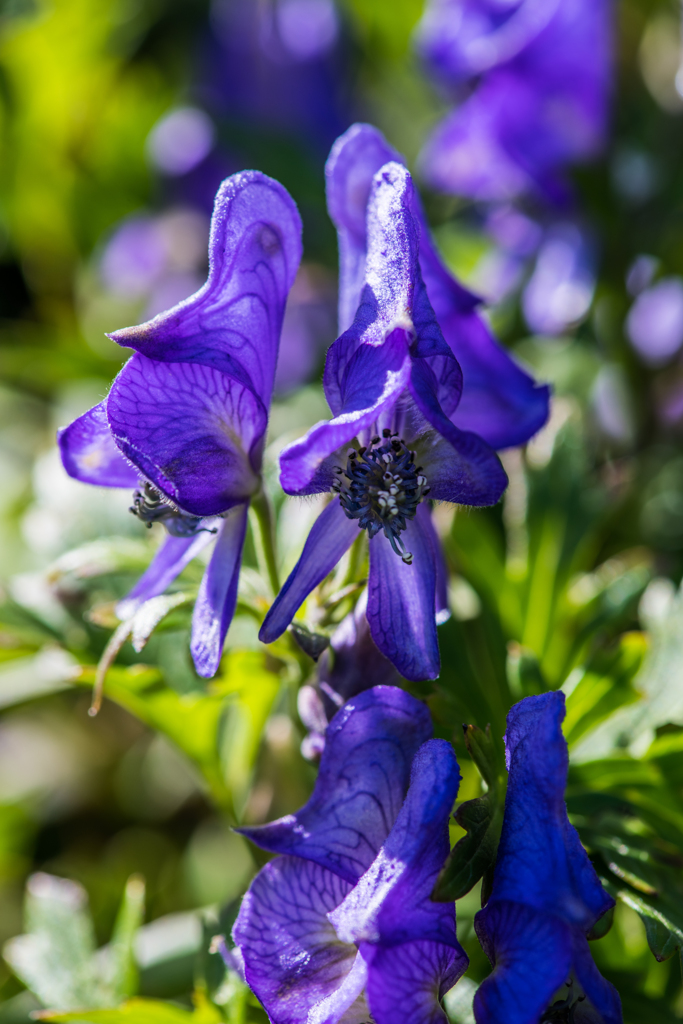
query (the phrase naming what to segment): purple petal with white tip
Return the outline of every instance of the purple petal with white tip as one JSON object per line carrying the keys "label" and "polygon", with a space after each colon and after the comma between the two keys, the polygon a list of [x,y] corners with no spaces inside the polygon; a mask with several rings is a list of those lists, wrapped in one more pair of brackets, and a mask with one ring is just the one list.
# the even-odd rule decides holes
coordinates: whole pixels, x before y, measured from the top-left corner
{"label": "purple petal with white tip", "polygon": [[293,854],[319,864],[352,884],[370,867],[396,820],[408,788],[412,761],[418,749],[433,732],[428,708],[398,688],[382,686],[363,692],[346,704],[335,716],[327,729],[325,746],[312,798],[300,811],[267,825],[239,830],[259,846],[272,852]]}
{"label": "purple petal with white tip", "polygon": [[198,675],[211,678],[216,673],[220,664],[225,637],[235,610],[240,567],[247,522],[248,504],[233,507],[225,516],[218,535],[212,556],[201,583],[193,614],[192,625],[191,651]]}
{"label": "purple petal with white tip", "polygon": [[265,618],[259,636],[262,643],[271,643],[283,633],[308,595],[331,571],[358,535],[358,526],[355,521],[347,518],[338,500],[333,498],[316,520],[307,538],[302,554]]}
{"label": "purple petal with white tip", "polygon": [[123,456],[115,442],[108,423],[104,401],[94,407],[58,432],[58,444],[63,465],[69,476],[86,483],[109,487],[133,488],[138,485],[140,474]]}
{"label": "purple petal with white tip", "polygon": [[384,533],[378,533],[370,542],[370,565],[367,615],[372,637],[379,650],[391,661],[405,678],[416,681],[438,677],[440,665],[435,616],[436,565],[430,539],[422,530],[419,521],[408,521],[406,530],[401,536],[407,549],[413,556],[412,564],[407,564],[396,554]]}
{"label": "purple petal with white tip", "polygon": [[270,402],[285,303],[301,258],[301,222],[296,206],[287,192],[279,183],[257,171],[247,171],[234,175],[222,183],[215,200],[209,247],[210,270],[207,282],[196,294],[146,324],[114,332],[110,337],[122,346],[133,348],[147,357],[165,362],[193,362],[223,372],[247,385],[266,405]]}
{"label": "purple petal with white tip", "polygon": [[341,941],[351,943],[370,942],[388,946],[419,940],[428,940],[449,946],[455,950],[465,966],[467,961],[456,937],[454,904],[431,901],[431,895],[438,875],[449,852],[448,819],[457,795],[460,779],[459,767],[451,744],[444,740],[432,739],[423,744],[413,760],[410,784],[406,798],[388,836],[373,863],[339,906],[328,915]]}
{"label": "purple petal with white tip", "polygon": [[[477,433],[494,448],[504,448],[524,443],[546,422],[549,409],[549,389],[536,383],[496,341],[476,309],[481,300],[459,284],[446,267],[435,246],[418,196],[413,192],[411,208],[420,226],[419,249],[420,266],[429,299],[444,337],[461,366],[463,375],[462,398],[452,418],[460,429]],[[340,255],[339,325],[342,331],[351,326],[363,287],[367,248],[366,212],[370,198],[373,175],[388,161],[404,162],[401,157],[386,141],[378,129],[366,124],[355,124],[334,143],[326,168],[328,208],[338,231]]]}

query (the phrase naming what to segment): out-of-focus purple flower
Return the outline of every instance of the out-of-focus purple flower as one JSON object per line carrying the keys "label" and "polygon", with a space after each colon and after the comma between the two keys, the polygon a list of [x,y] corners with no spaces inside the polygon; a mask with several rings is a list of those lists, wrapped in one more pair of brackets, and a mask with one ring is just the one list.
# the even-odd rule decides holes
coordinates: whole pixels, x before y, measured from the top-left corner
{"label": "out-of-focus purple flower", "polygon": [[285,394],[308,382],[321,363],[324,352],[335,337],[335,289],[324,268],[309,264],[302,264],[288,298],[281,336],[278,362],[275,380],[275,395]]}
{"label": "out-of-focus purple flower", "polygon": [[626,284],[627,290],[631,296],[635,297],[646,288],[650,285],[659,267],[659,261],[656,257],[646,254],[640,254],[635,259],[629,268],[626,275]]}
{"label": "out-of-focus purple flower", "polygon": [[93,485],[136,487],[133,510],[145,523],[163,522],[169,534],[146,573],[122,604],[121,613],[128,616],[140,603],[162,592],[216,532],[216,545],[201,585],[193,616],[191,649],[198,673],[209,677],[217,670],[228,625],[233,617],[249,501],[259,491],[261,460],[285,304],[301,255],[301,222],[295,205],[281,185],[257,171],[247,171],[226,180],[217,193],[209,247],[210,276],[198,293],[147,323],[111,334],[112,339],[136,352],[115,379],[108,398],[59,433],[62,460],[69,475]]}
{"label": "out-of-focus purple flower", "polygon": [[111,293],[127,298],[135,298],[143,296],[160,276],[166,263],[166,252],[164,242],[158,231],[154,218],[147,216],[134,218],[121,225],[112,237],[104,250],[100,264],[100,273],[104,285]]}
{"label": "out-of-focus purple flower", "polygon": [[626,333],[632,345],[644,363],[654,367],[665,365],[680,349],[683,344],[683,280],[678,277],[668,277],[641,291],[630,310],[626,322]]}
{"label": "out-of-focus purple flower", "polygon": [[151,161],[157,169],[170,176],[177,176],[186,174],[205,159],[213,147],[215,133],[213,123],[205,111],[195,107],[184,106],[171,111],[163,116],[153,128],[147,140],[147,151]]}
{"label": "out-of-focus purple flower", "polygon": [[251,0],[215,0],[212,9],[213,37],[206,41],[197,88],[211,111],[220,117],[261,130],[275,131],[302,139],[315,149],[326,148],[345,126],[337,46],[339,34],[339,22],[334,0],[265,0],[256,4]]}
{"label": "out-of-focus purple flower", "polygon": [[503,3],[492,0],[431,0],[418,30],[417,43],[424,60],[444,86],[455,91],[467,81],[478,80],[473,93],[437,127],[420,156],[424,175],[434,187],[483,200],[509,200],[527,192],[560,202],[567,193],[561,176],[565,165],[593,157],[603,144],[606,128],[611,76],[611,0],[515,0]]}
{"label": "out-of-focus purple flower", "polygon": [[468,959],[456,939],[454,904],[431,902],[431,891],[449,848],[447,822],[458,789],[459,769],[452,748],[446,741],[430,739],[431,724],[426,707],[399,689],[379,686],[365,692],[341,709],[328,727],[318,778],[311,799],[299,812],[263,827],[240,830],[262,848],[280,854],[257,875],[245,896],[232,934],[243,960],[245,979],[263,1004],[273,1024],[299,1024],[303,1021],[357,1024],[371,1019],[380,1024],[446,1024],[440,1000],[464,972]]}
{"label": "out-of-focus purple flower", "polygon": [[577,323],[587,314],[593,298],[595,283],[592,254],[587,240],[575,224],[558,224],[548,231],[538,253],[534,270],[522,296],[522,309],[528,325],[535,332],[552,336],[562,333],[570,326]]}
{"label": "out-of-focus purple flower", "polygon": [[172,208],[157,216],[136,216],[120,225],[109,240],[101,256],[99,270],[103,285],[113,295],[129,300],[146,299],[144,314],[150,319],[197,291],[205,279],[207,245],[209,234],[209,219],[200,211],[186,207]]}
{"label": "out-of-focus purple flower", "polygon": [[569,824],[564,799],[568,766],[567,750],[560,726],[565,714],[565,697],[560,691],[526,698],[512,708],[507,717],[506,758],[509,774],[504,821],[496,864],[492,892],[485,908],[475,917],[475,930],[494,969],[475,995],[474,1010],[477,1024],[539,1024],[540,1020],[562,1019],[591,1022],[595,1024],[622,1024],[619,996],[613,986],[603,979],[595,967],[586,937],[599,918],[615,904],[603,888],[574,828]]}
{"label": "out-of-focus purple flower", "polygon": [[337,494],[313,526],[300,559],[266,617],[259,636],[269,643],[282,633],[309,592],[324,579],[363,528],[370,538],[368,617],[373,641],[407,679],[434,678],[440,669],[435,620],[443,560],[428,508],[422,502],[427,493],[440,500],[476,505],[495,504],[507,484],[505,474],[493,450],[477,435],[460,430],[451,419],[460,398],[463,380],[458,362],[441,334],[420,273],[419,224],[414,213],[415,195],[409,172],[399,163],[388,163],[374,176],[368,210],[368,246],[365,282],[354,322],[329,349],[324,376],[324,390],[334,418],[320,423],[281,453],[281,484],[287,493],[300,495],[331,491]]}

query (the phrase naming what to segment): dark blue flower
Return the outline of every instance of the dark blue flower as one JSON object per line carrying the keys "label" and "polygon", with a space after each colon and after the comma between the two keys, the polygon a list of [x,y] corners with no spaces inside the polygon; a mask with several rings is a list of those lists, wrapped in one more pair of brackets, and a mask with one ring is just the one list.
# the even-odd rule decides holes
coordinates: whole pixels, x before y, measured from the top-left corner
{"label": "dark blue flower", "polygon": [[477,935],[494,969],[476,993],[474,1007],[477,1024],[538,1024],[542,1021],[560,1019],[597,1024],[622,1024],[619,995],[599,973],[591,956],[586,936],[598,919],[615,904],[602,886],[573,826],[569,823],[564,800],[568,765],[567,748],[561,729],[566,703],[561,691],[525,698],[511,710],[507,717],[506,756],[509,774],[504,820],[491,895],[485,908],[474,918]]}
{"label": "dark blue flower", "polygon": [[432,729],[426,707],[399,689],[380,686],[364,692],[340,710],[329,725],[318,777],[311,800],[298,812],[266,826],[241,830],[262,848],[282,855],[268,863],[253,881],[243,901],[232,935],[244,963],[245,979],[262,1002],[273,1024],[337,1024],[361,1024],[371,1019],[379,1024],[446,1024],[439,1001],[466,969],[468,959],[456,939],[454,905],[431,902],[431,891],[449,847],[447,822],[459,785],[459,769],[451,746],[446,741],[429,739]]}
{"label": "dark blue flower", "polygon": [[284,308],[301,256],[301,222],[294,203],[280,184],[258,172],[247,171],[227,179],[217,193],[209,246],[210,269],[207,282],[196,294],[145,324],[116,332],[110,337],[135,352],[114,381],[108,398],[58,434],[64,467],[72,477],[99,486],[136,488],[132,510],[146,523],[163,522],[169,535],[145,574],[119,609],[122,616],[130,615],[141,602],[162,592],[215,533],[216,544],[201,585],[193,616],[191,649],[198,673],[209,677],[217,671],[225,635],[234,612],[248,506],[260,488],[260,469]]}
{"label": "dark blue flower", "polygon": [[473,93],[438,125],[420,156],[424,173],[433,187],[486,200],[507,200],[529,192],[559,202],[568,193],[561,174],[566,165],[595,156],[605,141],[611,80],[612,0],[513,0],[504,4],[481,0],[430,0],[418,33],[418,46],[433,74],[454,94],[467,81],[478,80]]}

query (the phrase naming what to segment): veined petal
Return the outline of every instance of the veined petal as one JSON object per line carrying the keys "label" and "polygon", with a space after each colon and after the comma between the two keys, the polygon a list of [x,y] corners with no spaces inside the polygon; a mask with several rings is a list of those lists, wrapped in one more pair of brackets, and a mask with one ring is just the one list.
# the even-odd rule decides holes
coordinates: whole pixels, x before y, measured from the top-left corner
{"label": "veined petal", "polygon": [[[419,262],[428,298],[444,337],[462,369],[462,396],[453,420],[460,429],[478,434],[494,448],[510,447],[527,441],[547,421],[550,389],[535,384],[533,380],[496,341],[476,309],[481,300],[457,282],[445,265],[434,244],[418,195],[414,191],[411,208],[420,226]],[[379,130],[369,124],[355,124],[334,143],[326,167],[328,209],[338,231],[340,259],[339,326],[342,332],[352,324],[363,287],[367,248],[366,212],[370,198],[373,176],[389,161],[404,162],[401,156],[388,144]],[[442,402],[446,415],[453,411]]]}
{"label": "veined petal", "polygon": [[352,699],[336,714],[328,727],[319,772],[312,797],[300,811],[265,826],[238,830],[270,852],[293,854],[319,864],[352,884],[370,867],[396,820],[408,788],[412,763],[417,750],[433,731],[427,707],[396,687],[375,686]]}
{"label": "veined petal", "polygon": [[307,596],[331,571],[358,535],[358,526],[355,521],[347,518],[338,500],[333,498],[316,520],[308,536],[301,556],[267,614],[260,631],[259,637],[262,643],[271,643],[283,633]]}
{"label": "veined petal", "polygon": [[207,282],[197,293],[145,324],[115,332],[109,336],[124,347],[130,347],[151,358],[166,362],[192,362],[226,373],[245,384],[267,405],[270,401],[285,303],[301,258],[301,221],[295,204],[285,189],[276,181],[257,171],[245,171],[226,179],[219,188],[215,202],[209,247],[210,270]]}
{"label": "veined petal", "polygon": [[202,517],[215,515],[249,499],[259,485],[258,474],[262,443],[267,421],[266,409],[254,392],[233,378],[204,364],[187,362],[159,362],[136,353],[123,368],[113,383],[107,402],[107,413],[112,432],[120,448],[157,488],[184,511]]}
{"label": "veined petal", "polygon": [[494,967],[493,972],[481,984],[474,998],[474,1011],[477,1024],[536,1024],[557,990],[569,977],[572,964],[572,941],[571,928],[557,917],[540,913],[518,903],[504,902],[490,903],[475,916],[475,929],[482,945]]}
{"label": "veined petal", "polygon": [[216,536],[209,530],[204,530],[190,537],[177,537],[167,534],[149,566],[126,597],[119,602],[116,609],[117,616],[122,619],[128,618],[143,603],[153,597],[162,594],[189,563]]}
{"label": "veined petal", "polygon": [[577,929],[574,933],[574,959],[573,964],[576,977],[587,998],[587,1005],[582,1005],[576,1017],[577,1024],[623,1024],[623,1018],[620,998],[617,989],[601,975],[595,964],[586,939]]}
{"label": "veined petal", "polygon": [[453,421],[461,430],[476,433],[494,449],[501,449],[526,443],[545,423],[549,415],[550,389],[547,385],[538,385],[494,339],[488,327],[476,312],[464,313],[452,309],[437,316],[445,338],[461,366],[464,383],[460,402],[452,417]]}
{"label": "veined petal", "polygon": [[408,383],[411,366],[405,330],[399,328],[391,333],[382,344],[363,344],[356,348],[346,368],[340,410],[333,420],[318,422],[305,437],[286,447],[280,455],[281,485],[286,492],[292,494],[310,493],[312,487],[318,490],[328,490],[334,478],[332,468],[328,466],[328,473],[321,477],[320,467],[330,455],[351,441],[362,431],[368,429],[395,404]]}
{"label": "veined petal", "polygon": [[[326,166],[327,201],[329,214],[338,231],[340,258],[339,328],[343,332],[351,325],[363,289],[367,244],[367,210],[374,175],[388,162],[404,163],[402,156],[388,144],[382,133],[370,124],[356,123],[337,139],[331,150]],[[420,226],[420,262],[430,300],[439,319],[439,310],[447,303],[463,311],[471,310],[480,300],[457,282],[445,267],[435,248],[418,195],[413,193],[412,208]]]}
{"label": "veined petal", "polygon": [[459,430],[444,413],[438,399],[438,385],[432,369],[425,359],[413,359],[409,389],[422,414],[448,444],[448,449],[435,437],[431,451],[426,451],[422,464],[434,499],[476,506],[494,505],[500,498],[507,485],[507,477],[494,451],[476,435]]}
{"label": "veined petal", "polygon": [[369,959],[367,997],[372,1017],[376,1024],[447,1024],[448,1019],[439,1001],[460,978],[468,966],[468,959],[464,951],[436,942],[421,940],[390,947],[371,947],[366,943],[361,944],[361,952]]}
{"label": "veined petal", "polygon": [[124,457],[116,445],[108,424],[105,406],[103,401],[75,420],[68,426],[58,431],[58,445],[65,470],[72,477],[86,483],[110,487],[135,488],[139,482],[139,472]]}
{"label": "veined petal", "polygon": [[423,502],[418,506],[416,517],[431,546],[434,559],[436,574],[435,601],[435,614],[437,625],[444,623],[450,616],[450,611],[448,595],[448,585],[449,573],[444,557],[441,543],[433,524],[432,516],[427,504]]}
{"label": "veined petal", "polygon": [[197,672],[204,677],[212,677],[216,672],[220,663],[225,637],[235,610],[240,566],[247,521],[248,503],[231,508],[225,516],[217,538],[215,547],[201,583],[194,609],[192,623],[191,651]]}
{"label": "veined petal", "polygon": [[355,947],[340,943],[326,915],[346,894],[351,884],[319,865],[296,857],[281,857],[270,862],[256,876],[243,900],[233,931],[233,937],[243,957],[246,981],[263,1004],[273,1024],[301,1024],[308,1021],[317,1024],[334,1024],[341,1019],[347,1024],[360,1024],[367,1019],[367,1006],[360,996],[366,979],[365,965],[358,960]]}
{"label": "veined petal", "polygon": [[407,942],[427,940],[451,946],[466,960],[456,938],[454,904],[433,902],[431,896],[437,877],[449,852],[448,821],[459,788],[460,772],[452,746],[446,740],[432,739],[423,744],[413,760],[410,785],[405,801],[376,859],[339,906],[328,915],[341,941],[349,943],[368,942],[391,947]]}
{"label": "veined petal", "polygon": [[435,618],[436,566],[430,538],[422,531],[420,520],[410,520],[401,536],[407,548],[413,555],[413,563],[408,565],[393,551],[389,540],[380,532],[369,542],[370,564],[367,615],[373,640],[382,653],[391,661],[405,678],[417,681],[438,677],[440,664]]}
{"label": "veined petal", "polygon": [[426,294],[420,271],[419,258],[420,228],[413,211],[415,192],[410,174],[400,163],[390,162],[381,167],[372,181],[367,213],[368,246],[365,273],[365,282],[356,316],[350,328],[341,335],[328,351],[323,382],[327,399],[333,414],[338,415],[344,407],[347,368],[354,353],[363,343],[380,344],[399,327],[410,335],[412,351],[424,356],[444,355],[456,363],[443,337]]}
{"label": "veined petal", "polygon": [[373,177],[384,164],[390,161],[401,161],[400,155],[389,146],[379,130],[368,124],[356,123],[335,141],[326,164],[326,188],[328,212],[337,229],[339,246],[339,331],[345,332],[352,324],[359,304],[364,283],[367,246],[366,219],[367,209]]}
{"label": "veined petal", "polygon": [[565,698],[563,692],[557,691],[524,699],[512,708],[507,719],[506,745],[509,774],[504,821],[496,866],[491,902],[501,900],[523,903],[538,910],[561,917],[585,933],[615,903],[603,888],[573,826],[569,823],[564,797],[568,766],[567,746],[561,731],[561,723],[565,714]]}

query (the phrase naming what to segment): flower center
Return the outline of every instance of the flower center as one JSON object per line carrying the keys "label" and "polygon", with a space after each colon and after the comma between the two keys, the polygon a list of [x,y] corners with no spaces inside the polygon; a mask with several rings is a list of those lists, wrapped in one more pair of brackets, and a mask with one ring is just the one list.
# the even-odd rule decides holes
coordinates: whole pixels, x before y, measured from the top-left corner
{"label": "flower center", "polygon": [[145,523],[147,527],[151,529],[153,522],[162,522],[171,536],[186,538],[204,531],[215,533],[216,529],[209,529],[202,525],[202,519],[180,511],[166,502],[159,491],[149,482],[145,482],[142,490],[138,489],[133,492],[133,505],[128,510]]}
{"label": "flower center", "polygon": [[359,527],[367,530],[371,539],[382,529],[396,554],[407,564],[411,564],[413,556],[406,549],[400,534],[406,528],[408,519],[413,519],[420,501],[429,493],[426,476],[421,475],[421,468],[414,463],[415,455],[398,436],[385,429],[382,438],[374,437],[368,447],[349,451],[345,470],[338,466],[339,481],[334,484],[332,489],[339,494],[341,504],[347,517],[358,520]]}

